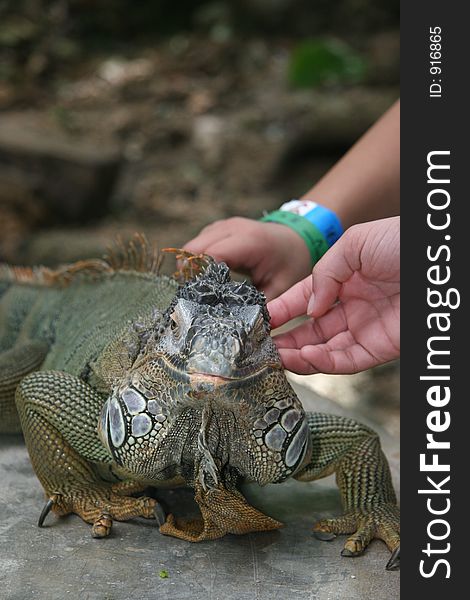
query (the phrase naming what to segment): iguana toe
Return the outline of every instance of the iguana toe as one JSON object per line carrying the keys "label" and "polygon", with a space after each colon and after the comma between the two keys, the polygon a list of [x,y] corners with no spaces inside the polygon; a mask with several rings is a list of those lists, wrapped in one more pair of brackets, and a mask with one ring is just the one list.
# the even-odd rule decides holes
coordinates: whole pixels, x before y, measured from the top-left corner
{"label": "iguana toe", "polygon": [[371,520],[367,519],[365,522],[360,523],[356,532],[348,538],[341,553],[342,556],[347,557],[354,557],[362,554],[370,542],[375,536],[375,525]]}
{"label": "iguana toe", "polygon": [[107,513],[103,513],[93,524],[92,529],[92,537],[97,538],[102,538],[108,536],[111,530],[112,525],[113,521],[111,516]]}
{"label": "iguana toe", "polygon": [[361,555],[367,547],[372,539],[377,538],[384,541],[393,554],[386,566],[387,570],[397,569],[399,565],[399,546],[400,542],[398,508],[391,504],[380,504],[369,508],[355,511],[336,518],[320,520],[314,526],[314,535],[319,539],[328,541],[340,534],[352,534],[345,542],[341,555],[345,557],[355,557]]}
{"label": "iguana toe", "polygon": [[335,518],[327,519],[323,519],[315,523],[313,527],[313,532],[316,538],[325,541],[329,541],[335,538],[337,535],[353,533],[356,529],[357,517],[353,514],[346,514]]}
{"label": "iguana toe", "polygon": [[314,536],[318,539],[322,541],[330,541],[336,538],[337,537],[335,533],[319,530],[314,530]]}

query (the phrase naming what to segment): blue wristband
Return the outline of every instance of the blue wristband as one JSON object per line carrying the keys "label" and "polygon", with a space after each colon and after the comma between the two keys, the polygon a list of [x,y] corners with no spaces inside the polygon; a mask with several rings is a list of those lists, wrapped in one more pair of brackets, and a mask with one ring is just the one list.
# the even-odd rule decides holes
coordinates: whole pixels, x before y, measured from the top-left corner
{"label": "blue wristband", "polygon": [[338,218],[334,212],[327,208],[309,200],[291,200],[280,207],[280,211],[288,211],[298,214],[306,219],[311,223],[316,226],[323,236],[330,247],[337,241],[344,231],[342,226]]}
{"label": "blue wristband", "polygon": [[264,221],[280,223],[289,227],[302,237],[310,253],[313,266],[317,262],[338,239],[343,233],[343,229],[339,220],[334,212],[310,200],[292,200],[281,206],[279,210],[267,214],[260,220]]}
{"label": "blue wristband", "polygon": [[310,253],[312,265],[316,264],[329,248],[328,244],[324,236],[316,226],[304,217],[292,212],[283,210],[277,210],[264,216],[261,220],[267,222],[272,222],[285,225],[296,232],[304,241]]}
{"label": "blue wristband", "polygon": [[286,225],[295,231],[302,237],[308,248],[314,265],[337,240],[343,233],[343,229],[339,220],[334,212],[310,200],[292,200],[281,206],[279,210],[267,214],[260,220],[275,222]]}

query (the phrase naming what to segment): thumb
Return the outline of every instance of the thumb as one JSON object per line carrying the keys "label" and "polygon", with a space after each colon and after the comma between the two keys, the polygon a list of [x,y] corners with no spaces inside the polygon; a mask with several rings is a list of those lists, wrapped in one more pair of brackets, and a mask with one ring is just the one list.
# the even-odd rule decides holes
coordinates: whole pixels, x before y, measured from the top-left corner
{"label": "thumb", "polygon": [[318,318],[327,312],[339,296],[342,286],[353,274],[355,269],[351,264],[347,257],[352,253],[349,250],[350,246],[346,234],[329,249],[315,266],[312,272],[312,286],[313,298],[309,308],[308,314],[314,318]]}

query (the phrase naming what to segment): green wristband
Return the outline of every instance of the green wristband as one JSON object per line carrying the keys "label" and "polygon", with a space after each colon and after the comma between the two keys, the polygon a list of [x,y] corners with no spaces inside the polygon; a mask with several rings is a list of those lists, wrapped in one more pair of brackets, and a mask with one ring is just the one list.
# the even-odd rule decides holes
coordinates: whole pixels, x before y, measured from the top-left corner
{"label": "green wristband", "polygon": [[292,212],[281,210],[277,210],[264,216],[260,220],[266,222],[273,222],[283,224],[289,227],[302,237],[308,248],[312,259],[312,263],[314,264],[325,254],[329,247],[328,243],[320,231],[314,224],[304,217]]}

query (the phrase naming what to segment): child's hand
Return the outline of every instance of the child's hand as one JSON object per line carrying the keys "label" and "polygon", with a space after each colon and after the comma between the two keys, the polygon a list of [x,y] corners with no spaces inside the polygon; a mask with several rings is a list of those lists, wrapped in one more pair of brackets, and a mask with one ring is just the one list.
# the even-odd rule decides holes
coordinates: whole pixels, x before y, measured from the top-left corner
{"label": "child's hand", "polygon": [[282,224],[263,222],[237,217],[215,222],[206,227],[192,240],[185,245],[184,249],[196,254],[203,253],[213,256],[216,260],[226,262],[231,269],[250,276],[254,285],[264,292],[269,300],[280,294],[309,273],[311,268],[311,259],[309,251],[303,239],[292,229]]}
{"label": "child's hand", "polygon": [[312,275],[298,283],[268,305],[272,320],[271,324],[275,328],[295,317],[306,314],[313,317],[293,330],[274,338],[285,368],[301,374],[318,373],[355,373],[399,357],[399,311],[400,307],[399,216],[353,226],[338,240],[314,267]]}

